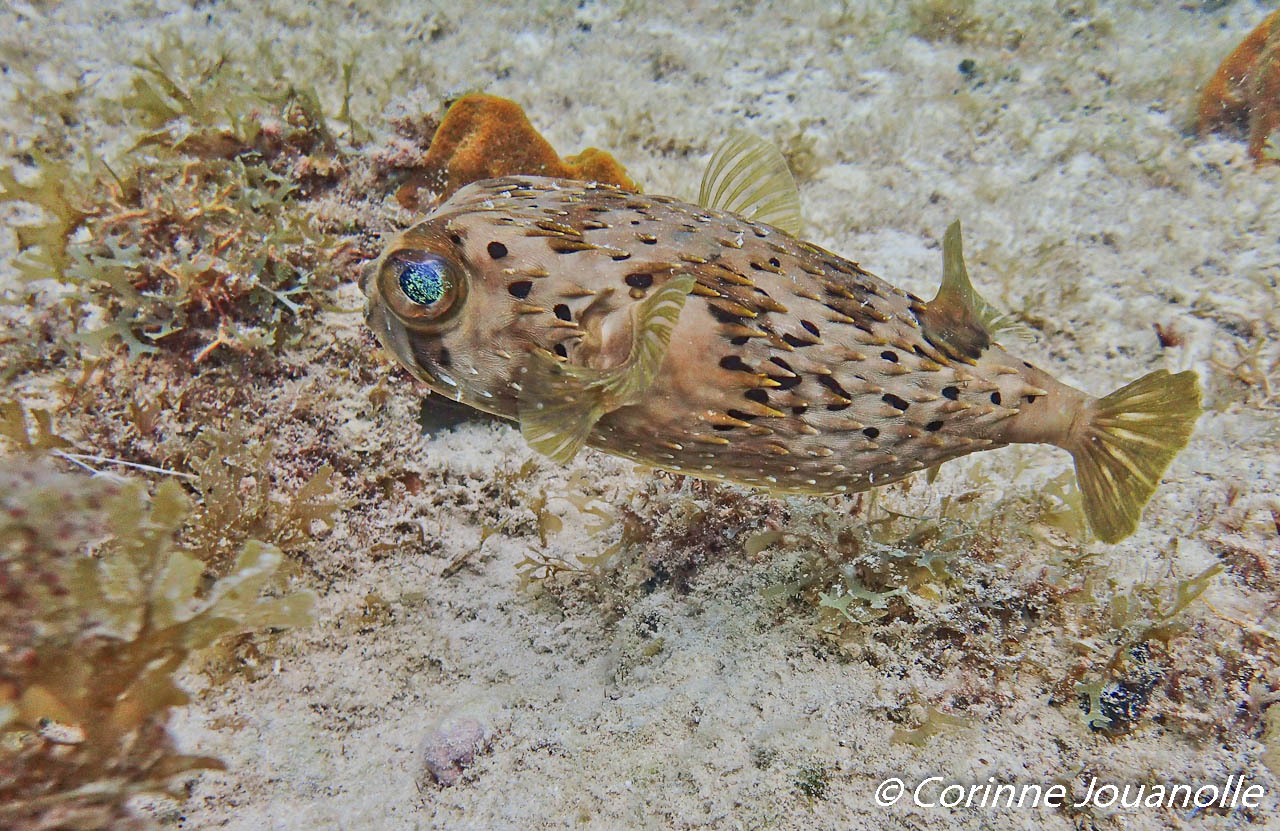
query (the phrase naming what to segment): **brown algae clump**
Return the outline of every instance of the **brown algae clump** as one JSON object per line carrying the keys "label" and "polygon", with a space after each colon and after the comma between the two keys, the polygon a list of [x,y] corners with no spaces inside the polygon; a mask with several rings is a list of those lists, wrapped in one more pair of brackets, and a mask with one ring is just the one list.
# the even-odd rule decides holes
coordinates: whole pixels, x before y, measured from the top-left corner
{"label": "brown algae clump", "polygon": [[609,153],[590,147],[576,155],[562,159],[533,126],[520,106],[512,101],[487,94],[475,93],[460,98],[450,106],[433,138],[419,175],[402,187],[396,198],[408,209],[418,206],[417,191],[424,186],[446,199],[459,189],[475,181],[516,174],[538,175],[608,183],[630,190],[638,189],[622,167]]}
{"label": "brown algae clump", "polygon": [[6,600],[0,607],[0,747],[0,826],[15,828],[141,828],[126,804],[137,793],[170,791],[172,776],[194,770],[223,767],[219,759],[181,754],[166,729],[171,709],[189,701],[174,676],[189,656],[226,636],[310,622],[314,596],[307,592],[262,597],[283,559],[278,547],[256,540],[247,540],[225,577],[205,584],[201,552],[182,548],[176,540],[191,507],[179,484],[169,479],[149,497],[140,484],[57,472],[36,456],[10,455],[0,477],[0,582]]}
{"label": "brown algae clump", "polygon": [[314,294],[335,284],[351,244],[320,220],[313,203],[345,176],[345,163],[313,91],[291,87],[253,89],[221,60],[203,61],[172,45],[137,66],[130,93],[113,103],[133,141],[131,149],[111,159],[90,157],[79,163],[35,157],[33,172],[0,167],[0,202],[24,202],[41,209],[45,220],[15,228],[21,253],[15,264],[25,280],[52,278],[75,290],[71,297],[81,317],[75,339],[96,348],[117,337],[134,355],[163,348],[186,350],[200,360],[220,346],[247,349],[277,346],[296,332],[299,315],[317,304]]}

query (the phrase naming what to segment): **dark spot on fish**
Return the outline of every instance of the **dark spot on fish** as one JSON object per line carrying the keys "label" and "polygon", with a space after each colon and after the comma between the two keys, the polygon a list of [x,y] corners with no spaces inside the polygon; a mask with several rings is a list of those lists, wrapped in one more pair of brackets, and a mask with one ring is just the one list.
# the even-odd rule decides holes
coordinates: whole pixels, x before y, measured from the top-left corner
{"label": "dark spot on fish", "polygon": [[808,408],[808,404],[802,404],[800,405],[796,405],[791,408],[793,415],[797,416],[802,415],[806,412]]}
{"label": "dark spot on fish", "polygon": [[557,318],[563,321],[572,321],[572,315],[569,307],[565,304],[561,303],[554,306],[554,313]]}
{"label": "dark spot on fish", "polygon": [[781,268],[780,261],[776,258],[770,258],[769,263],[775,268]]}
{"label": "dark spot on fish", "polygon": [[617,261],[623,261],[629,259],[632,255],[629,253],[621,252],[617,253],[611,254],[611,259],[616,262]]}
{"label": "dark spot on fish", "polygon": [[449,236],[450,241],[457,246],[461,246],[463,243],[462,237],[456,233],[451,233]]}
{"label": "dark spot on fish", "polygon": [[721,359],[719,362],[720,367],[727,370],[734,371],[753,372],[752,368],[748,365],[737,355],[730,355]]}
{"label": "dark spot on fish", "polygon": [[913,345],[913,351],[917,356],[925,358],[929,357],[927,355],[919,345]]}
{"label": "dark spot on fish", "polygon": [[820,333],[818,327],[808,320],[801,320],[801,325],[809,332],[816,337],[820,337]]}
{"label": "dark spot on fish", "polygon": [[882,400],[887,403],[900,410],[905,411],[909,408],[909,403],[903,399],[891,393],[887,393],[882,396]]}
{"label": "dark spot on fish", "polygon": [[[788,376],[782,377],[770,375],[769,377],[780,385],[778,389],[786,391],[797,386],[801,383],[802,379],[798,374],[792,374]],[[793,373],[791,367],[781,358],[774,357],[769,360],[789,373]]]}
{"label": "dark spot on fish", "polygon": [[946,398],[952,400],[958,400],[959,391],[956,386],[947,386],[942,389],[942,395]]}
{"label": "dark spot on fish", "polygon": [[818,383],[825,387],[840,397],[848,399],[852,396],[831,376],[817,376]]}
{"label": "dark spot on fish", "polygon": [[940,420],[932,421],[925,425],[926,430],[931,432],[935,432],[941,429],[943,422]]}
{"label": "dark spot on fish", "polygon": [[784,333],[781,338],[789,345],[795,348],[805,347],[815,345],[815,341],[805,340],[797,337],[788,333]]}
{"label": "dark spot on fish", "polygon": [[722,424],[716,424],[718,425],[713,425],[713,429],[720,431],[723,431],[733,429],[734,425]]}
{"label": "dark spot on fish", "polygon": [[754,261],[750,261],[749,265],[751,269],[759,271],[759,270],[763,270],[763,267],[758,263]]}
{"label": "dark spot on fish", "polygon": [[646,289],[652,285],[653,281],[652,275],[648,273],[634,273],[627,275],[624,279],[625,283],[633,288]]}
{"label": "dark spot on fish", "polygon": [[451,363],[451,356],[447,348],[441,347],[437,361],[438,366],[443,367],[449,367]]}
{"label": "dark spot on fish", "polygon": [[500,242],[492,241],[487,246],[487,251],[491,258],[495,260],[505,258],[508,254],[508,250],[506,246]]}
{"label": "dark spot on fish", "polygon": [[511,295],[519,299],[525,299],[529,294],[533,286],[532,281],[526,280],[513,283],[508,286],[508,290]]}
{"label": "dark spot on fish", "polygon": [[564,343],[557,343],[554,347],[555,354],[563,358],[567,358],[568,356],[567,349]]}
{"label": "dark spot on fish", "polygon": [[737,346],[742,346],[747,344],[750,340],[749,336],[738,336],[730,339],[730,344]]}
{"label": "dark spot on fish", "polygon": [[850,406],[851,395],[831,376],[817,376],[817,382],[846,401],[828,404],[827,409],[833,411],[842,410]]}
{"label": "dark spot on fish", "polygon": [[1036,400],[1037,396],[1031,395],[1027,395],[1023,398],[1025,398],[1026,403],[1031,404]]}
{"label": "dark spot on fish", "polygon": [[997,405],[1001,405],[1001,394],[998,391],[991,393],[990,398],[991,403]]}
{"label": "dark spot on fish", "polygon": [[883,359],[892,363],[898,363],[899,358],[896,353],[890,350],[885,350],[880,355]]}
{"label": "dark spot on fish", "polygon": [[880,430],[875,427],[867,427],[862,430],[862,432],[866,438],[874,440],[880,435]]}
{"label": "dark spot on fish", "polygon": [[1024,367],[1029,369],[1033,368],[1031,364],[1028,362],[1024,360],[1022,363]]}
{"label": "dark spot on fish", "polygon": [[756,416],[734,409],[729,409],[725,412],[731,417],[743,421],[752,421]]}
{"label": "dark spot on fish", "polygon": [[768,404],[768,394],[766,390],[762,388],[754,388],[744,392],[744,397],[757,403],[764,404]]}
{"label": "dark spot on fish", "polygon": [[642,221],[638,220],[631,220],[630,224],[634,226],[636,225],[640,225]]}

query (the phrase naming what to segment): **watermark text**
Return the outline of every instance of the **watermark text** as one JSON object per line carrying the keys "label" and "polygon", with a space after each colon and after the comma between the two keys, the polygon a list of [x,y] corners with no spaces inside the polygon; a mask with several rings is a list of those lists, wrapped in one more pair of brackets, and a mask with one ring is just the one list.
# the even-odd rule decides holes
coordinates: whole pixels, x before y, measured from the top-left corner
{"label": "watermark text", "polygon": [[993,775],[982,782],[969,784],[950,783],[940,776],[929,776],[911,787],[901,778],[891,777],[880,782],[875,792],[875,803],[882,808],[905,802],[921,808],[1057,808],[1062,807],[1142,810],[1164,808],[1187,809],[1224,808],[1258,808],[1266,795],[1266,789],[1260,784],[1245,784],[1244,776],[1230,775],[1225,781],[1197,785],[1189,784],[1135,783],[1121,784],[1100,781],[1097,777],[1089,778],[1084,793],[1073,793],[1065,784],[1017,783],[1000,782]]}

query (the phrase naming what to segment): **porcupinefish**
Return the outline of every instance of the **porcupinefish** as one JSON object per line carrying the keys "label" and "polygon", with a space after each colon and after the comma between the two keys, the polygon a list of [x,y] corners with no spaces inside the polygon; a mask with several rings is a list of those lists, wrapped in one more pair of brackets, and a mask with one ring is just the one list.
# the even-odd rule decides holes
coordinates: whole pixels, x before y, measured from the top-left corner
{"label": "porcupinefish", "polygon": [[1088,522],[1099,538],[1112,543],[1131,534],[1166,468],[1187,442],[1201,407],[1196,374],[1155,371],[1099,399],[1060,382],[996,343],[998,316],[973,290],[964,264],[958,221],[944,234],[942,286],[929,302],[894,287],[848,260],[798,238],[798,197],[780,153],[757,139],[738,134],[716,153],[703,181],[702,205],[578,181],[524,175],[486,180],[463,187],[425,219],[397,236],[363,274],[367,322],[388,350],[432,391],[515,422],[534,449],[563,463],[585,445],[682,474],[788,492],[835,495],[883,485],[965,454],[1020,443],[1051,443],[1072,453]]}

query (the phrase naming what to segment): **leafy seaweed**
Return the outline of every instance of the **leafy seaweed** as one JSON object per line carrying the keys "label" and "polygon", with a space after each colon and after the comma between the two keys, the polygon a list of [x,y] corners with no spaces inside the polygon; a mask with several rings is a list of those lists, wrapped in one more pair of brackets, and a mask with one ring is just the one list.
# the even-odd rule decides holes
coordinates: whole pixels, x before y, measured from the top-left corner
{"label": "leafy seaweed", "polygon": [[312,538],[315,525],[332,527],[334,514],[346,504],[333,496],[335,489],[331,482],[333,468],[325,464],[287,497],[280,496],[280,484],[273,481],[269,466],[274,452],[270,442],[257,443],[246,440],[242,426],[233,425],[224,431],[206,427],[193,442],[188,464],[195,477],[191,484],[200,499],[185,534],[213,574],[222,573],[240,548],[248,539],[257,539],[288,551]]}
{"label": "leafy seaweed", "polygon": [[960,728],[969,727],[969,721],[929,706],[924,719],[920,725],[913,729],[895,729],[891,737],[891,742],[897,744],[901,743],[910,744],[917,747],[922,747],[934,736]]}
{"label": "leafy seaweed", "polygon": [[228,575],[203,588],[203,559],[174,542],[191,509],[180,485],[169,479],[149,498],[139,482],[56,472],[37,456],[9,457],[0,472],[4,509],[0,519],[0,677],[0,821],[8,828],[127,828],[139,823],[126,804],[135,793],[167,790],[175,774],[222,765],[216,758],[179,754],[165,729],[170,709],[188,702],[173,675],[191,654],[228,635],[309,622],[313,596],[308,592],[263,597],[283,556],[277,547],[253,539],[245,543]]}
{"label": "leafy seaweed", "polygon": [[1149,661],[1149,644],[1156,641],[1167,642],[1186,631],[1185,612],[1209,587],[1214,579],[1225,567],[1216,563],[1191,577],[1175,580],[1171,583],[1143,582],[1113,594],[1106,603],[1104,621],[1105,631],[1093,641],[1102,641],[1092,647],[1095,659],[1086,679],[1078,681],[1075,686],[1085,724],[1091,729],[1118,732],[1129,727],[1143,707],[1128,703],[1136,697],[1144,701],[1160,672]]}
{"label": "leafy seaweed", "polygon": [[70,446],[71,442],[54,432],[51,412],[41,409],[33,409],[29,410],[16,400],[0,401],[0,435],[9,440],[23,450],[33,450],[57,448]]}

